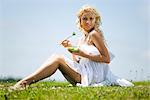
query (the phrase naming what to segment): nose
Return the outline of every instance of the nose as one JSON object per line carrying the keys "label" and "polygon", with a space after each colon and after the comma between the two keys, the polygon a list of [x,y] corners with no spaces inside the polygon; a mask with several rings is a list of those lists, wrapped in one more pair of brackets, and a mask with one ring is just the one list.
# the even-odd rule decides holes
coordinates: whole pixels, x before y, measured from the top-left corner
{"label": "nose", "polygon": [[89,26],[90,22],[89,19],[88,21],[87,19],[86,24],[88,24]]}

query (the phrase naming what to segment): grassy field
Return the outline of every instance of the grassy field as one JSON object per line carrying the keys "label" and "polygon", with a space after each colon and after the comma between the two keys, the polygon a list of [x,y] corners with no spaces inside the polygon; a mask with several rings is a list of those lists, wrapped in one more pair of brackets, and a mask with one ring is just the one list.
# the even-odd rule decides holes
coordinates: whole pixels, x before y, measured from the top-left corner
{"label": "grassy field", "polygon": [[69,86],[69,83],[65,82],[40,82],[33,84],[28,88],[24,90],[20,90],[10,91],[9,88],[11,86],[15,83],[13,82],[0,82],[0,100],[41,100],[150,100],[150,81],[145,81],[147,82],[134,82],[135,86],[133,87],[121,87],[117,86],[101,87],[85,87],[87,88],[75,87]]}

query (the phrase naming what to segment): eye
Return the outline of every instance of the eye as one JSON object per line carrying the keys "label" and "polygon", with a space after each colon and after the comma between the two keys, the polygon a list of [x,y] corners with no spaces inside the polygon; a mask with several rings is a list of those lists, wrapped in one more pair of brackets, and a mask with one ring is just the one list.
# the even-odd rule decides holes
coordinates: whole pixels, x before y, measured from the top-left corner
{"label": "eye", "polygon": [[93,20],[92,16],[90,19],[91,20]]}
{"label": "eye", "polygon": [[88,20],[85,16],[83,19],[84,21]]}

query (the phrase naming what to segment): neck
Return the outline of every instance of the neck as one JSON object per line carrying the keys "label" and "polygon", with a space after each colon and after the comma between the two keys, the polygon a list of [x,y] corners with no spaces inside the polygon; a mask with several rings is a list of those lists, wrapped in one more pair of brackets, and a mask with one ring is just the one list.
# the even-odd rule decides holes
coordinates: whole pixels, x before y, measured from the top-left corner
{"label": "neck", "polygon": [[89,33],[94,30],[94,26],[93,28],[92,28],[87,32]]}
{"label": "neck", "polygon": [[85,36],[86,38],[90,32],[94,30],[94,27],[88,31],[86,31]]}

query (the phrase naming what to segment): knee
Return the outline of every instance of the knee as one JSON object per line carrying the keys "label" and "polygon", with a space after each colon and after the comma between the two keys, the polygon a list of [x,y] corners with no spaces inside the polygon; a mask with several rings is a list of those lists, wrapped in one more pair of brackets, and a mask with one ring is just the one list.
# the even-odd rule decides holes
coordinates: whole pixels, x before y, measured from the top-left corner
{"label": "knee", "polygon": [[53,54],[51,57],[51,59],[55,60],[57,62],[62,62],[64,60],[64,56],[63,55]]}

